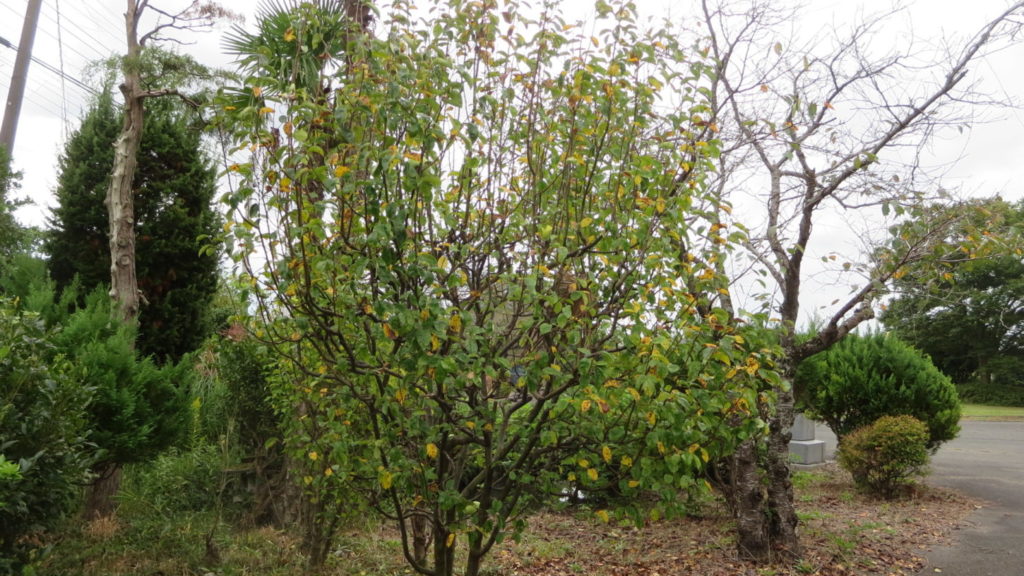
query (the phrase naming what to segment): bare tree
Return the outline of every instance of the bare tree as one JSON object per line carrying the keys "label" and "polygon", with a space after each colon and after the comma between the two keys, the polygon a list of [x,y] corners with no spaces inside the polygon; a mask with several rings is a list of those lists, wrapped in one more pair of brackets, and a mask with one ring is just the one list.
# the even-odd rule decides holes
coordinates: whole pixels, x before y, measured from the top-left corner
{"label": "bare tree", "polygon": [[[808,276],[806,257],[828,240],[813,233],[814,225],[836,212],[850,220],[856,212],[882,213],[897,220],[930,213],[922,209],[937,198],[925,191],[937,189],[920,159],[925,146],[940,128],[969,123],[974,105],[985,102],[967,79],[968,67],[1020,31],[1024,2],[1015,2],[960,46],[947,46],[927,54],[915,47],[879,49],[878,36],[895,12],[872,16],[844,31],[802,43],[789,37],[797,12],[785,13],[769,1],[715,3],[702,0],[703,34],[717,67],[712,87],[713,107],[706,120],[707,132],[721,140],[718,181],[714,183],[724,205],[756,206],[764,220],[747,224],[746,248],[754,266],[766,275],[771,315],[780,323],[781,373],[787,382],[802,359],[828,348],[875,314],[875,309],[891,281],[909,266],[927,258],[956,222],[954,218],[921,219],[912,228],[901,227],[902,237],[869,245],[859,262],[841,263],[839,272],[858,275],[846,300],[837,300],[817,335],[806,341],[797,340],[796,328],[803,301],[801,289]],[[766,456],[759,457],[753,444],[742,446],[732,464],[732,503],[736,511],[741,555],[762,561],[776,553],[794,559],[800,551],[787,454],[795,402],[792,389],[784,384],[774,390],[778,401],[765,415],[769,423]],[[768,491],[763,494],[761,481],[767,477]]]}

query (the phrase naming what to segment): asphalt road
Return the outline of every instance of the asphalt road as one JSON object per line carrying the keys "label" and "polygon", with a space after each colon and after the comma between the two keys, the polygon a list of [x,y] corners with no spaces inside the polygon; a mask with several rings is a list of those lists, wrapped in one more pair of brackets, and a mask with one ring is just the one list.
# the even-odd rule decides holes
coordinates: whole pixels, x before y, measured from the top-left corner
{"label": "asphalt road", "polygon": [[[955,534],[953,544],[934,548],[923,553],[929,564],[918,574],[923,575],[942,574],[946,576],[1014,576],[1024,574],[1024,422],[996,422],[964,421],[958,438],[942,446],[932,459],[928,483],[952,488],[984,501],[986,505],[967,517],[968,524]],[[826,427],[817,426],[816,437],[826,441],[827,458],[834,458],[835,438]]]}
{"label": "asphalt road", "polygon": [[954,544],[936,548],[925,553],[929,565],[919,574],[941,574],[959,576],[1003,576],[1024,574],[1024,422],[989,422],[967,421],[961,423],[962,429],[959,437],[943,446],[933,458],[928,483],[950,487],[987,502],[985,506],[968,517],[969,524],[956,534]]}

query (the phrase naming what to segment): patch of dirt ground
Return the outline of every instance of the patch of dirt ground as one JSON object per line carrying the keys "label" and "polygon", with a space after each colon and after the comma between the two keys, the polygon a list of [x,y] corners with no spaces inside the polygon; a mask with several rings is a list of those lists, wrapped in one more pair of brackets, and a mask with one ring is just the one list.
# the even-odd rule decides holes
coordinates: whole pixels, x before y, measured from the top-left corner
{"label": "patch of dirt ground", "polygon": [[561,513],[542,513],[531,517],[527,531],[519,543],[508,541],[496,547],[485,563],[492,573],[510,576],[674,576],[678,575],[731,576],[743,575],[758,576],[814,575],[833,576],[914,575],[924,567],[923,550],[949,541],[951,535],[980,503],[946,489],[919,485],[902,501],[882,501],[857,493],[848,474],[832,464],[811,473],[800,473],[795,478],[801,540],[804,547],[803,560],[795,565],[756,565],[738,559],[733,542],[732,523],[727,511],[719,505],[709,505],[703,517],[659,521],[637,528],[601,523],[592,512],[577,510]]}

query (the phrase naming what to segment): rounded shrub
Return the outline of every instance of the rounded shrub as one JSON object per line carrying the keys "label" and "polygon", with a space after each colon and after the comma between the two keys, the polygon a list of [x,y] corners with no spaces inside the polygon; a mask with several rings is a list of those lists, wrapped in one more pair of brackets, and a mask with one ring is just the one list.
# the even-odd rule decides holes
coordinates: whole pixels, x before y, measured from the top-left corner
{"label": "rounded shrub", "polygon": [[857,486],[873,494],[886,498],[893,498],[916,477],[924,474],[929,457],[928,447],[929,433],[925,424],[911,415],[883,416],[873,423],[858,429],[846,436],[836,456],[840,466],[850,472]]}
{"label": "rounded shrub", "polygon": [[943,442],[953,439],[959,431],[960,403],[955,386],[949,378],[936,368],[928,357],[890,334],[874,334],[866,336],[850,335],[828,350],[804,360],[797,369],[795,385],[800,400],[809,416],[824,421],[843,442],[852,431],[887,415],[910,415],[925,423],[928,432],[927,447],[933,451]]}

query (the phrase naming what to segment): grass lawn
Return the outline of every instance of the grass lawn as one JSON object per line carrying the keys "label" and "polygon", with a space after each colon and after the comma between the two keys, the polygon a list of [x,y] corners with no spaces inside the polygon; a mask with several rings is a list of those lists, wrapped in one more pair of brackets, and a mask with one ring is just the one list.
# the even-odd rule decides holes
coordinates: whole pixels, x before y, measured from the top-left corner
{"label": "grass lawn", "polygon": [[989,406],[974,404],[963,404],[963,418],[970,420],[999,421],[1024,421],[1024,407]]}

